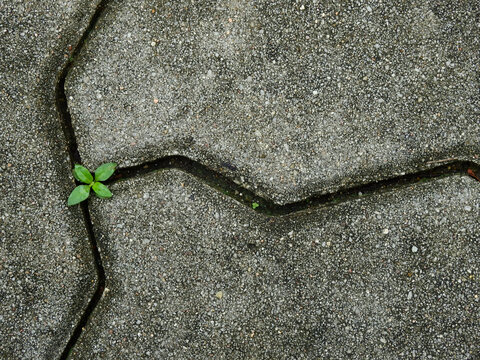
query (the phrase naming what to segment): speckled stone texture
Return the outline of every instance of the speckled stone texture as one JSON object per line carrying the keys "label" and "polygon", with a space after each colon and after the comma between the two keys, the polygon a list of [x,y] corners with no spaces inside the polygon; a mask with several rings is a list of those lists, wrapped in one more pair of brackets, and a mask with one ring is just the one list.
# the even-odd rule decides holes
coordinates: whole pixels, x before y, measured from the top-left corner
{"label": "speckled stone texture", "polygon": [[478,160],[480,154],[479,89],[478,69],[480,49],[479,1],[369,2],[327,1],[169,1],[112,1],[87,43],[67,80],[69,102],[81,154],[87,166],[94,167],[105,161],[116,161],[123,167],[174,154],[186,155],[223,172],[258,193],[279,203],[291,202],[308,196],[434,166],[442,159]]}
{"label": "speckled stone texture", "polygon": [[21,1],[5,0],[0,3],[0,359],[11,360],[15,359],[50,360],[59,358],[96,287],[96,272],[82,214],[78,208],[67,208],[67,196],[74,186],[65,140],[55,106],[55,92],[56,78],[68,55],[68,46],[78,40],[84,30],[94,9],[94,1],[74,0],[57,0]]}
{"label": "speckled stone texture", "polygon": [[110,202],[94,200],[92,207],[92,216],[107,277],[105,293],[74,350],[70,359],[337,359],[354,358],[397,359],[401,358],[472,359],[479,357],[480,329],[480,249],[478,244],[480,205],[480,183],[468,177],[452,176],[330,206],[279,217],[269,217],[256,213],[178,170],[166,170],[114,184],[112,188],[114,196]]}

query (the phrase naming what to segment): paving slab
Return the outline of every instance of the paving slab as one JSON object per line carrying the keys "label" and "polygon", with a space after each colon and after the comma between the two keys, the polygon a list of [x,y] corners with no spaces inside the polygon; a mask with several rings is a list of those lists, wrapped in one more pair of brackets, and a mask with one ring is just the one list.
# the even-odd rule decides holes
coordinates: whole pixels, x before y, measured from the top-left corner
{"label": "paving slab", "polygon": [[297,1],[192,1],[150,2],[129,0],[114,1],[109,5],[67,79],[67,93],[81,155],[88,166],[94,167],[106,161],[117,161],[123,168],[173,154],[185,155],[224,173],[280,204],[302,199],[308,196],[438,165],[447,159],[478,160],[480,153],[479,90],[478,70],[480,49],[479,1],[425,1],[421,2]]}
{"label": "paving slab", "polygon": [[55,107],[55,88],[57,75],[68,58],[68,47],[77,41],[86,27],[95,5],[95,1],[77,0],[0,1],[0,238],[0,359],[59,359],[96,286],[96,271],[81,211],[77,208],[67,208],[67,197],[74,186],[65,139]]}
{"label": "paving slab", "polygon": [[278,217],[268,217],[242,205],[179,170],[165,170],[113,184],[111,201],[94,200],[91,208],[93,222],[106,272],[105,292],[71,355],[71,359],[315,359],[373,358],[380,359],[418,358],[472,359],[480,357],[480,249],[478,245],[480,205],[480,183],[467,177],[455,176],[405,187],[393,191]]}

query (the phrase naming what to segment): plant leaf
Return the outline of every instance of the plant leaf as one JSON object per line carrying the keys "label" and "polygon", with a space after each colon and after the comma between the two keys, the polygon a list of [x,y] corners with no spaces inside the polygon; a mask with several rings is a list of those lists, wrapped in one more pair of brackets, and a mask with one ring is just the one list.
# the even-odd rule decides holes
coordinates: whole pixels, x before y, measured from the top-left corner
{"label": "plant leaf", "polygon": [[99,182],[95,182],[93,186],[92,187],[97,196],[101,198],[108,198],[112,197],[112,194],[108,188],[108,187],[103,184]]}
{"label": "plant leaf", "polygon": [[90,186],[86,185],[79,185],[73,190],[68,199],[68,204],[69,206],[78,204],[79,203],[85,200],[89,197],[90,190]]}
{"label": "plant leaf", "polygon": [[76,164],[74,167],[73,172],[75,179],[84,183],[89,184],[93,182],[93,177],[89,170],[84,167],[80,165]]}
{"label": "plant leaf", "polygon": [[111,162],[113,163],[106,163],[98,167],[95,171],[95,181],[104,181],[108,179],[114,172],[117,165],[118,164]]}
{"label": "plant leaf", "polygon": [[254,210],[257,209],[260,205],[258,203],[254,202],[252,203],[252,207]]}

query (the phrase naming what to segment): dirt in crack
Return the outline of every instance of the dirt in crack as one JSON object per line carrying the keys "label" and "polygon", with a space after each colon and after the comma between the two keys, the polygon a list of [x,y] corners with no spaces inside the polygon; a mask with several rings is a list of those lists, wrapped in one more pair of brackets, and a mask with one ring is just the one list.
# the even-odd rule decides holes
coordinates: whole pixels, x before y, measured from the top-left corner
{"label": "dirt in crack", "polygon": [[[71,167],[76,163],[81,163],[81,158],[79,153],[71,118],[68,108],[65,90],[65,80],[74,60],[79,53],[85,41],[93,30],[107,4],[108,0],[103,0],[98,4],[96,9],[89,22],[87,27],[70,56],[68,63],[64,66],[58,77],[55,90],[56,94],[56,106],[62,126],[63,131],[66,138]],[[61,360],[68,358],[90,317],[102,296],[105,288],[105,273],[100,254],[98,249],[88,208],[88,201],[81,204],[84,223],[87,230],[90,245],[92,252],[97,273],[98,283],[97,287],[85,310],[77,324],[64,349],[60,357]]]}
{"label": "dirt in crack", "polygon": [[153,171],[168,169],[178,169],[192,175],[209,186],[249,207],[254,208],[258,212],[273,216],[278,216],[322,206],[330,206],[343,202],[383,192],[391,191],[401,187],[457,174],[469,174],[468,169],[480,172],[478,164],[467,161],[454,161],[431,169],[403,175],[343,189],[333,193],[314,195],[301,201],[280,205],[273,202],[236,183],[226,176],[198,162],[182,156],[171,156],[131,167],[118,169],[116,174],[106,183],[110,183],[146,174]]}
{"label": "dirt in crack", "polygon": [[96,289],[85,310],[75,328],[60,358],[62,360],[67,359],[73,349],[74,346],[80,336],[86,325],[90,316],[99,302],[103,294],[105,287],[105,273],[100,254],[97,247],[97,243],[94,235],[93,228],[88,208],[88,202],[82,202],[81,207],[85,222],[85,225],[87,229],[95,264],[97,270],[98,284]]}

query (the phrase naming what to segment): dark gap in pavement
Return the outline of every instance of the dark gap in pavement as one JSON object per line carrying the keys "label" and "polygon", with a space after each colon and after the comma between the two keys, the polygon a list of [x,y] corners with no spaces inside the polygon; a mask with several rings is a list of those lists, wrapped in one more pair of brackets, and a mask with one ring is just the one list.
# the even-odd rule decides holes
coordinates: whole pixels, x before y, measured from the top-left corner
{"label": "dark gap in pavement", "polygon": [[467,174],[468,169],[474,170],[477,174],[480,173],[480,167],[472,161],[454,161],[430,169],[355,186],[331,193],[314,195],[303,200],[283,205],[279,205],[272,201],[256,194],[252,191],[239,185],[224,175],[198,162],[183,156],[168,156],[157,160],[130,167],[118,169],[112,178],[105,183],[110,183],[146,174],[155,171],[167,169],[178,169],[192,175],[209,186],[251,208],[254,203],[258,204],[254,211],[273,216],[284,215],[320,206],[329,206],[370,195],[374,193],[389,191],[415,183],[456,174]]}
{"label": "dark gap in pavement", "polygon": [[56,94],[56,104],[57,110],[61,119],[62,126],[66,137],[68,149],[70,155],[71,167],[77,163],[81,164],[81,158],[78,149],[71,118],[68,108],[67,100],[65,92],[65,80],[76,58],[80,52],[85,42],[89,35],[93,30],[106,6],[106,3],[110,0],[103,0],[98,5],[85,31],[80,38],[70,55],[68,61],[63,68],[58,77],[56,88],[55,90]]}
{"label": "dark gap in pavement", "polygon": [[60,357],[60,360],[64,360],[67,359],[74,346],[84,329],[90,316],[100,300],[103,294],[105,287],[105,273],[100,254],[98,250],[94,234],[89,211],[88,210],[88,200],[80,204],[85,221],[85,226],[86,226],[95,263],[97,269],[98,285],[85,310],[75,328],[65,348]]}
{"label": "dark gap in pavement", "polygon": [[[65,91],[65,79],[74,62],[89,35],[93,30],[101,15],[105,7],[108,0],[103,0],[97,6],[93,14],[85,31],[80,38],[71,54],[69,59],[58,76],[55,92],[56,100],[56,106],[61,122],[67,143],[68,151],[70,159],[71,168],[77,163],[81,164],[81,160],[69,111]],[[98,283],[97,287],[85,310],[75,328],[60,357],[60,360],[67,359],[74,346],[81,334],[91,314],[97,305],[103,294],[105,285],[105,273],[100,254],[98,249],[88,208],[88,200],[80,204],[82,211],[84,223],[87,231],[97,273]]]}

